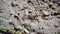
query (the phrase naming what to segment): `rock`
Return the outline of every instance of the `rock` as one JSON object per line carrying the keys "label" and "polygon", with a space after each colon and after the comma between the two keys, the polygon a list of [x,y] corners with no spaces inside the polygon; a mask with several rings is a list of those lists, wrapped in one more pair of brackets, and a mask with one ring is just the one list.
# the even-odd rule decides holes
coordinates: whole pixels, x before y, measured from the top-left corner
{"label": "rock", "polygon": [[[10,28],[13,29],[16,33],[18,30],[19,32],[23,32],[24,34],[55,34],[55,32],[57,32],[57,30],[59,30],[60,28],[59,27],[57,28],[58,25],[60,25],[58,22],[60,21],[60,11],[58,11],[60,9],[59,5],[60,5],[60,2],[58,0],[54,0],[54,1],[53,0],[0,0],[0,28]],[[57,25],[57,26],[54,25]],[[3,30],[3,31],[5,31]],[[43,33],[43,32],[45,32]],[[55,26],[55,27],[54,26]],[[59,29],[58,28],[59,28]],[[41,32],[42,32],[42,33]],[[56,34],[57,34],[57,33]]]}
{"label": "rock", "polygon": [[47,11],[43,11],[44,15],[49,15],[49,12]]}

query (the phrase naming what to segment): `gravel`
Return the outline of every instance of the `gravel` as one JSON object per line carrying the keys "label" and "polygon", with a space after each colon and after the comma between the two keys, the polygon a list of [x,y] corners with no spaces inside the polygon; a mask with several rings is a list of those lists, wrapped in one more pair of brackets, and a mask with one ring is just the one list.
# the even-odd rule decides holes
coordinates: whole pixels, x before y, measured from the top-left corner
{"label": "gravel", "polygon": [[[59,0],[54,0],[54,3],[53,0],[49,1],[50,0],[0,0],[0,28],[13,28],[11,29],[17,28],[15,29],[20,30],[25,34],[58,34],[58,33],[60,30],[60,21],[59,23],[60,19],[60,15],[58,15],[59,14],[55,12],[58,12],[59,9],[60,11],[60,5],[57,5],[60,3],[56,3],[59,1],[60,2]],[[58,14],[56,16],[54,13]],[[35,31],[32,31],[33,30]]]}

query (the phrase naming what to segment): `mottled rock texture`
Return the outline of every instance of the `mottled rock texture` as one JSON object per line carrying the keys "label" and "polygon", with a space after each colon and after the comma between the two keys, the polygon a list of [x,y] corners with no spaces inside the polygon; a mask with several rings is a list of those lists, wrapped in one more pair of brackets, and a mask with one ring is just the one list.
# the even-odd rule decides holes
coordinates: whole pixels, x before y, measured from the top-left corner
{"label": "mottled rock texture", "polygon": [[55,1],[57,0],[0,0],[0,28],[12,28],[12,29],[16,28],[18,30],[19,29],[26,34],[58,34],[58,31],[60,31],[60,12],[59,14],[60,11],[58,13],[58,10],[60,10],[60,5],[60,0]]}

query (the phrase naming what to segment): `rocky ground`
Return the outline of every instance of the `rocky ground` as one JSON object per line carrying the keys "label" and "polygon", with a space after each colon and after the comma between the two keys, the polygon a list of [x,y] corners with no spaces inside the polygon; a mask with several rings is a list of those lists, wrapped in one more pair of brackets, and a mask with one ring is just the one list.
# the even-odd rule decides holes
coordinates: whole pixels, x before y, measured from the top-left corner
{"label": "rocky ground", "polygon": [[[58,32],[60,32],[60,0],[0,0],[0,28],[4,29],[4,28],[7,28],[7,29],[12,29],[16,31],[23,32],[19,34],[60,34]],[[0,32],[3,32],[3,33],[0,33],[3,34],[4,33],[4,34],[9,34],[9,33],[3,32],[3,31],[0,31]],[[11,33],[10,34],[11,34]]]}

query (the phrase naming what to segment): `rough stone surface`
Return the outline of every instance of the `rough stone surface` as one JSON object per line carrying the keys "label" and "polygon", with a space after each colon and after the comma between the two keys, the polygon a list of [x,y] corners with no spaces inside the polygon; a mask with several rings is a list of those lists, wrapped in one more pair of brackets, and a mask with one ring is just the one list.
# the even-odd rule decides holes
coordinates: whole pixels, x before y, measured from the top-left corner
{"label": "rough stone surface", "polygon": [[[14,28],[21,29],[22,32],[24,32],[25,30],[26,34],[58,34],[58,31],[60,31],[60,15],[57,14],[54,14],[55,12],[58,12],[58,10],[60,10],[60,6],[59,6],[60,4],[59,3],[60,2],[60,0],[59,1],[57,0],[57,1],[55,0],[55,3],[53,2],[53,0],[49,1],[49,0],[0,0],[0,28],[12,28],[13,30]],[[59,16],[59,19],[58,16]],[[59,5],[58,5],[59,4]]]}

